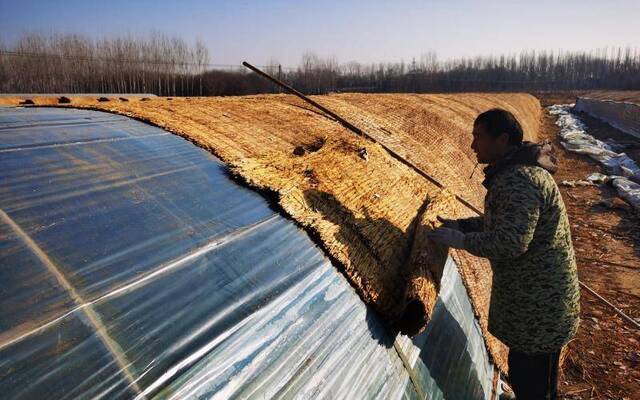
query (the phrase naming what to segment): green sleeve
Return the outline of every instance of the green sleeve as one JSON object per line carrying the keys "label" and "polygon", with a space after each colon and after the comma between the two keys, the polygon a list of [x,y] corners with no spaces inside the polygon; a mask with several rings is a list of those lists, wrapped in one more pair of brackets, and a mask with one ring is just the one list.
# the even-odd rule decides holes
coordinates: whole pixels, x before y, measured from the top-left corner
{"label": "green sleeve", "polygon": [[484,220],[482,216],[473,217],[461,219],[457,220],[459,228],[463,233],[475,232],[479,232],[483,231],[483,224]]}
{"label": "green sleeve", "polygon": [[541,200],[539,190],[531,181],[524,176],[520,174],[504,180],[500,183],[496,182],[492,191],[490,204],[491,210],[491,228],[483,232],[470,232],[465,235],[465,249],[476,256],[494,259],[509,259],[517,257],[526,252],[527,248],[533,237],[540,213]]}

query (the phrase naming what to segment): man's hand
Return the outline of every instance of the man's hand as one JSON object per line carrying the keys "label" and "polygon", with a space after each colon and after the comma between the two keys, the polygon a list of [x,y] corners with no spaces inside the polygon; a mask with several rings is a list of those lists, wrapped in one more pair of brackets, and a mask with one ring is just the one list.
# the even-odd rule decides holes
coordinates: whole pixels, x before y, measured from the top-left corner
{"label": "man's hand", "polygon": [[460,230],[458,221],[455,219],[448,219],[437,216],[438,221],[442,222],[442,227],[458,230]]}
{"label": "man's hand", "polygon": [[441,227],[433,230],[427,233],[427,237],[431,240],[435,242],[443,244],[451,248],[464,249],[465,238],[465,234],[458,230],[445,227]]}

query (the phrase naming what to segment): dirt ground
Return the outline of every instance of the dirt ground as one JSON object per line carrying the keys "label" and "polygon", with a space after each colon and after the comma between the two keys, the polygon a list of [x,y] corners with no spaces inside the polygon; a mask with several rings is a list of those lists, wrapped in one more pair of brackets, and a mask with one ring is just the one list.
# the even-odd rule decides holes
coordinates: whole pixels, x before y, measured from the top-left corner
{"label": "dirt ground", "polygon": [[[598,187],[580,186],[572,187],[559,185],[569,214],[581,281],[636,320],[640,320],[640,218],[629,205],[616,196],[615,190],[609,186]],[[560,382],[560,390],[564,399],[640,399],[640,332],[583,288],[581,296],[581,325],[575,339],[569,344]],[[554,123],[556,118],[545,112],[539,139],[551,138],[557,150],[560,168],[555,177],[559,184],[564,180],[579,180],[596,171],[602,171],[599,165],[586,156],[569,153],[560,146],[557,134],[559,129]],[[610,138],[630,145],[626,153],[640,163],[640,141],[586,115],[580,115],[588,127],[590,134],[602,140]],[[574,101],[576,96],[569,94],[546,94],[539,97],[543,106]]]}

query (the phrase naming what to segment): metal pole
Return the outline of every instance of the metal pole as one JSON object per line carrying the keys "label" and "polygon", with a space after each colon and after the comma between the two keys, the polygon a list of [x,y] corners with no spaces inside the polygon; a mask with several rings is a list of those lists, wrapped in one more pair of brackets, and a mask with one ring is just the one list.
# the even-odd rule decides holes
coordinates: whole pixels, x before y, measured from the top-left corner
{"label": "metal pole", "polygon": [[272,82],[286,89],[286,90],[300,98],[306,102],[311,104],[332,117],[338,121],[347,128],[360,135],[366,137],[370,136],[337,114],[316,102],[287,84],[266,73],[250,64],[245,61],[242,64],[254,72]]}
{"label": "metal pole", "polygon": [[[442,184],[415,165],[407,160],[395,151],[352,124],[334,112],[321,105],[292,87],[284,83],[255,67],[245,61],[243,65],[261,76],[278,85],[286,89],[286,90],[319,109],[335,119],[347,128],[357,134],[377,143],[381,146],[392,156],[397,160],[416,171],[420,175],[435,185],[440,188],[445,188]],[[470,209],[482,216],[482,212],[466,200],[457,195],[454,195],[457,200]]]}

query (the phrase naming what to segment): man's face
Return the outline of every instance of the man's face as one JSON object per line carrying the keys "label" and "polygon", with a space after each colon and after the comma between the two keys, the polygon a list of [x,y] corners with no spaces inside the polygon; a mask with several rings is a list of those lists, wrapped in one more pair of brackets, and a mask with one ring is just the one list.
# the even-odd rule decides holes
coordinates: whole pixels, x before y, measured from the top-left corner
{"label": "man's face", "polygon": [[471,147],[476,154],[478,163],[484,164],[488,164],[498,160],[504,153],[508,145],[508,134],[503,134],[495,138],[486,133],[484,126],[480,124],[474,125],[472,133],[473,137]]}

